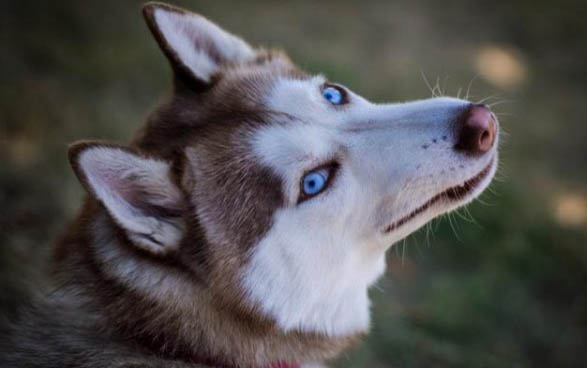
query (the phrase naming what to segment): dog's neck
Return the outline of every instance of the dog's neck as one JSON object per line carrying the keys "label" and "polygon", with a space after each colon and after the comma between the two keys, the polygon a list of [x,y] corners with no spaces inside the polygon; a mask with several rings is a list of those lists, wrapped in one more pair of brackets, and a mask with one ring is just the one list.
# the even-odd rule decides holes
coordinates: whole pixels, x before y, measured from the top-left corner
{"label": "dog's neck", "polygon": [[353,334],[334,338],[321,334],[296,331],[283,332],[274,323],[255,315],[217,305],[215,297],[208,289],[205,282],[172,262],[165,262],[143,255],[125,242],[124,237],[102,207],[93,200],[89,200],[69,233],[58,246],[56,255],[58,274],[72,292],[70,294],[81,293],[88,301],[84,306],[98,312],[99,323],[109,329],[108,333],[120,337],[122,341],[132,341],[159,356],[191,362],[210,362],[228,367],[235,366],[260,367],[275,363],[277,367],[290,367],[307,362],[318,362],[333,358],[343,350],[359,340],[362,334]]}

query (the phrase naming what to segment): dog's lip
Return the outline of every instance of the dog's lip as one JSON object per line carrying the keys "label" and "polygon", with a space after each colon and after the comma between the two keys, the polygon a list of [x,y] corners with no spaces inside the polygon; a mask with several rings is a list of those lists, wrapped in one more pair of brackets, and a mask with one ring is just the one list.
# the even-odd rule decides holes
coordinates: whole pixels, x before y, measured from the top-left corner
{"label": "dog's lip", "polygon": [[392,223],[392,224],[384,228],[384,233],[389,233],[397,229],[411,220],[438,202],[443,199],[454,202],[464,199],[468,194],[472,193],[489,174],[494,164],[495,158],[492,158],[485,168],[482,169],[478,174],[467,180],[461,185],[451,187],[441,192],[434,196],[422,205],[414,210],[406,216]]}

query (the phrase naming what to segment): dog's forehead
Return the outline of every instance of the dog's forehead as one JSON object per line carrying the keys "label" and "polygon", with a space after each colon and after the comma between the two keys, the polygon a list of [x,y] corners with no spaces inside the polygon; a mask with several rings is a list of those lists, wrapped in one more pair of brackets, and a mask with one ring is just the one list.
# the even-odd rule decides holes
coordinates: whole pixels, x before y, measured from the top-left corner
{"label": "dog's forehead", "polygon": [[[210,143],[215,145],[224,140],[224,146],[231,151],[238,150],[241,154],[243,147],[254,150],[250,153],[259,153],[258,145],[266,147],[260,158],[267,154],[272,155],[278,153],[280,144],[283,149],[290,148],[316,147],[316,142],[303,142],[322,140],[322,135],[314,129],[328,119],[328,109],[321,99],[320,88],[327,80],[322,75],[311,76],[300,70],[282,53],[273,53],[249,64],[227,67],[206,102],[205,107],[207,118],[204,123],[207,136],[215,138],[202,140],[195,136],[195,143],[206,145]],[[296,134],[292,135],[294,130],[298,130]],[[306,124],[312,121],[316,124]]]}
{"label": "dog's forehead", "polygon": [[325,118],[327,111],[326,106],[321,100],[320,88],[326,82],[326,78],[320,74],[302,79],[292,78],[280,78],[276,79],[266,97],[266,103],[269,109],[289,114],[299,120],[316,120]]}
{"label": "dog's forehead", "polygon": [[280,78],[301,79],[307,79],[308,75],[294,64],[284,52],[273,50],[269,51],[263,50],[259,50],[255,59],[237,64],[228,64],[218,71],[216,78],[220,83],[216,84],[215,89],[221,89],[227,85],[239,83],[239,81],[255,79],[269,83]]}

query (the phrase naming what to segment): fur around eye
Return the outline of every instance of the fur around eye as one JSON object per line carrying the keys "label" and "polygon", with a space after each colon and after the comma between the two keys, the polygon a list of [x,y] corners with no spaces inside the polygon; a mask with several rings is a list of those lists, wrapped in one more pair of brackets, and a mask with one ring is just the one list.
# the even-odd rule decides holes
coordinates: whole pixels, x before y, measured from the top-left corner
{"label": "fur around eye", "polygon": [[328,164],[323,165],[305,173],[301,179],[300,184],[300,193],[298,203],[314,197],[325,191],[332,182],[333,179],[339,166],[335,161]]}

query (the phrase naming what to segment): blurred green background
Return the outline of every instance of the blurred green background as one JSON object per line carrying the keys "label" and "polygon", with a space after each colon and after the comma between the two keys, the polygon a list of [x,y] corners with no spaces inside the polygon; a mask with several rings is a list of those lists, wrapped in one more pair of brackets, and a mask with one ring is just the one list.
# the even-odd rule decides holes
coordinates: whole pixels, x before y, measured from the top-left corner
{"label": "blurred green background", "polygon": [[[469,89],[472,101],[487,98],[499,115],[503,129],[499,182],[466,210],[438,220],[389,251],[389,271],[372,291],[374,320],[371,334],[362,344],[335,362],[337,367],[583,367],[587,365],[587,77],[587,1],[522,0],[505,2],[438,0],[268,2],[269,1],[172,1],[205,15],[256,45],[284,48],[299,65],[310,72],[322,72],[368,98],[381,102],[425,98],[432,95],[422,76],[448,96]],[[1,53],[0,60],[0,308],[8,319],[28,292],[25,284],[42,285],[51,243],[75,214],[83,194],[66,162],[66,144],[84,138],[126,141],[170,88],[170,70],[138,13],[141,1],[14,1],[3,1],[0,16]]]}

